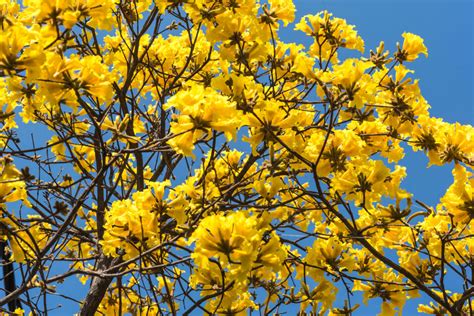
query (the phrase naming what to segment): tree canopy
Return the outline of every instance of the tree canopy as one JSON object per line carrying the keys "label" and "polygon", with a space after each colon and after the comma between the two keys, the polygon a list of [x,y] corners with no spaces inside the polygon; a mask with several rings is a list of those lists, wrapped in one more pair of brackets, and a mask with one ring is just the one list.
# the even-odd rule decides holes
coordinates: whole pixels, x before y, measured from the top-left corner
{"label": "tree canopy", "polygon": [[[434,315],[473,315],[474,279],[474,127],[450,122],[429,115],[429,106],[409,65],[428,51],[420,35],[403,32],[399,43],[366,48],[354,25],[325,11],[305,16],[295,22],[295,6],[291,0],[106,0],[24,1],[0,0],[0,252],[3,270],[0,303],[0,313],[43,315],[57,311],[55,303],[74,304],[81,315],[216,315],[279,314],[290,311],[304,315],[351,315],[362,304],[376,305],[381,315],[400,315],[408,300],[423,297],[417,311]],[[428,156],[430,165],[452,167],[453,181],[437,205],[428,205],[403,188],[405,151],[417,151]],[[281,40],[279,31],[290,26],[313,41],[309,47]]]}

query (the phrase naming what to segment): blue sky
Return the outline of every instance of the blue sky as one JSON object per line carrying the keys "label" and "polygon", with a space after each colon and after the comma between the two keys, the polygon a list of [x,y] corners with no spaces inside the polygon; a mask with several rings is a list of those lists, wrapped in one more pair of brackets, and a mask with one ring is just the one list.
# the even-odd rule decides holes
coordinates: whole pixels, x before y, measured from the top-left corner
{"label": "blue sky", "polygon": [[[474,84],[473,47],[474,29],[472,12],[474,8],[474,2],[470,0],[453,0],[447,1],[433,0],[429,1],[421,0],[388,0],[383,1],[367,0],[296,0],[297,20],[304,15],[318,12],[322,10],[327,10],[336,16],[347,19],[348,23],[355,25],[366,44],[366,53],[371,49],[375,49],[381,40],[385,41],[386,48],[393,52],[396,47],[396,42],[402,42],[401,33],[406,32],[412,32],[423,37],[429,52],[429,58],[422,57],[408,65],[416,71],[415,76],[421,79],[420,85],[425,96],[432,107],[431,113],[436,116],[443,117],[448,121],[452,122],[456,121],[467,124],[472,124],[474,115]],[[291,40],[302,41],[306,38],[300,32],[291,32],[292,36]],[[283,39],[290,40],[289,33],[285,32]]]}

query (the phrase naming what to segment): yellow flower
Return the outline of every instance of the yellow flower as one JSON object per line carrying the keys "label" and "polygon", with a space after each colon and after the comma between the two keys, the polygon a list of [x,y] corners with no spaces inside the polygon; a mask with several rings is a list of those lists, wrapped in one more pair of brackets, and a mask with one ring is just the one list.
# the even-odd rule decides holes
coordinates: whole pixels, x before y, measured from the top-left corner
{"label": "yellow flower", "polygon": [[363,52],[364,50],[364,42],[354,29],[354,26],[347,24],[346,20],[333,17],[332,14],[326,11],[322,11],[315,15],[306,15],[296,25],[295,30],[300,30],[315,39],[309,50],[310,55],[323,61],[338,62],[338,55],[337,50],[340,48],[354,49]]}
{"label": "yellow flower", "polygon": [[72,28],[75,25],[79,18],[81,14],[81,12],[76,10],[72,11],[73,10],[67,10],[62,14],[62,18],[64,26],[68,29]]}
{"label": "yellow flower", "polygon": [[[273,280],[276,272],[282,270],[282,264],[286,257],[286,249],[282,247],[276,234],[272,233],[267,241],[264,240],[264,235],[269,226],[265,216],[250,215],[246,211],[237,211],[226,215],[222,214],[211,215],[204,218],[189,240],[190,244],[195,242],[195,249],[192,255],[195,265],[195,269],[190,281],[193,287],[200,285],[207,289],[215,291],[219,288],[212,285],[223,283],[222,274],[224,272],[226,284],[233,284],[232,288],[226,293],[221,306],[221,310],[241,310],[237,307],[256,308],[248,292],[248,280],[254,275],[261,279]],[[212,301],[209,305],[214,306],[218,301]]]}
{"label": "yellow flower", "polygon": [[403,61],[412,61],[418,58],[418,54],[423,54],[428,57],[428,52],[426,47],[423,42],[423,40],[420,36],[410,33],[404,32],[402,36],[404,40],[402,47],[400,59]]}
{"label": "yellow flower", "polygon": [[449,214],[453,215],[454,222],[469,223],[474,217],[474,178],[471,172],[468,172],[465,167],[464,167],[459,164],[456,164],[452,172],[454,177],[454,183],[448,189],[445,195],[441,200],[441,205],[445,207]]}
{"label": "yellow flower", "polygon": [[445,315],[448,313],[447,312],[444,308],[437,305],[432,302],[431,301],[429,305],[421,304],[418,306],[417,310],[419,313],[423,313],[431,315]]}
{"label": "yellow flower", "polygon": [[192,84],[189,88],[181,90],[174,96],[169,99],[165,106],[165,109],[175,108],[181,112],[173,115],[174,120],[171,124],[171,131],[175,136],[167,142],[168,144],[179,153],[188,156],[192,156],[194,145],[201,137],[211,136],[210,130],[223,132],[228,140],[235,139],[238,128],[242,126],[241,112],[236,108],[236,104],[210,87],[206,88],[198,84]]}
{"label": "yellow flower", "polygon": [[295,12],[296,10],[293,1],[281,0],[269,0],[270,8],[268,15],[272,17],[276,17],[279,20],[283,21],[285,26],[289,23],[294,22],[293,21],[295,17]]}

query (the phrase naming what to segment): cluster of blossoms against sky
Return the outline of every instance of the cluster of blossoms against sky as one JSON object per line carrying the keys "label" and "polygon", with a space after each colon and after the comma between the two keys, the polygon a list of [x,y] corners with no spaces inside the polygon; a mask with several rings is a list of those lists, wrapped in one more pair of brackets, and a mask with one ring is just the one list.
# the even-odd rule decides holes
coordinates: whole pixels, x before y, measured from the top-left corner
{"label": "cluster of blossoms against sky", "polygon": [[[420,36],[403,32],[399,42],[367,49],[354,26],[326,11],[307,15],[295,22],[295,6],[291,0],[90,1],[0,1],[0,240],[7,244],[17,276],[16,290],[1,294],[0,305],[21,298],[15,314],[44,309],[54,290],[63,295],[60,284],[84,284],[83,296],[61,303],[107,315],[142,315],[196,313],[246,315],[250,311],[272,314],[290,310],[325,315],[348,315],[362,303],[376,305],[382,315],[399,315],[409,299],[419,299],[418,311],[432,315],[472,313],[474,233],[474,128],[432,117],[409,64],[429,54]],[[427,155],[431,168],[444,165],[452,168],[453,181],[437,205],[427,205],[403,188],[405,150]],[[279,30],[290,26],[313,41],[309,46],[280,40]],[[47,138],[38,144],[20,130],[30,126]],[[84,296],[98,289],[97,307]]]}

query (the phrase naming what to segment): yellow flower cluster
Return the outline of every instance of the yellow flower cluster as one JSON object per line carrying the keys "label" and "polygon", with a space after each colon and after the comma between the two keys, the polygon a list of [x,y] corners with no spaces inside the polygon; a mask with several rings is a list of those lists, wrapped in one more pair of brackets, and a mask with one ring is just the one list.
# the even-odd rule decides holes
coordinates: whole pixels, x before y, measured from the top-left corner
{"label": "yellow flower cluster", "polygon": [[136,257],[141,253],[155,246],[159,245],[165,240],[166,236],[160,232],[160,222],[161,218],[164,214],[164,204],[163,199],[165,188],[169,183],[165,182],[163,183],[150,183],[150,189],[134,193],[132,199],[123,200],[114,202],[105,217],[106,221],[104,238],[101,243],[104,254],[114,257],[121,256],[126,260]]}
{"label": "yellow flower cluster", "polygon": [[469,125],[462,125],[458,123],[452,124],[445,122],[441,119],[427,116],[421,116],[415,126],[411,135],[413,141],[409,143],[415,151],[422,150],[426,152],[430,160],[430,164],[441,165],[453,162],[463,162],[471,165],[474,160],[474,144],[472,140],[474,137],[474,127]]}
{"label": "yellow flower cluster", "polygon": [[212,135],[211,130],[219,132],[223,132],[228,140],[236,137],[237,130],[241,125],[240,112],[236,107],[235,103],[229,101],[226,97],[221,95],[211,88],[206,88],[200,85],[193,85],[188,89],[182,90],[170,99],[165,106],[166,109],[173,108],[179,110],[179,114],[174,115],[174,122],[171,123],[171,132],[177,136],[168,142],[172,148],[183,155],[192,156],[193,144],[202,138],[209,139]]}
{"label": "yellow flower cluster", "polygon": [[268,214],[252,215],[246,211],[237,211],[226,215],[222,214],[210,215],[203,219],[188,241],[194,244],[195,249],[192,255],[195,265],[194,273],[191,277],[191,287],[202,287],[202,293],[222,292],[222,299],[211,300],[208,304],[210,309],[215,310],[220,313],[242,313],[249,308],[257,308],[248,291],[251,282],[277,281],[277,273],[281,271],[283,262],[287,256],[285,247],[280,243],[278,235],[274,232],[269,231]]}
{"label": "yellow flower cluster", "polygon": [[338,55],[337,50],[341,47],[355,50],[364,51],[364,42],[354,29],[354,25],[349,25],[344,19],[336,18],[330,13],[323,11],[315,15],[310,15],[304,16],[298,24],[296,24],[296,30],[299,30],[312,37],[313,37],[314,41],[309,50],[310,55],[322,61],[327,61],[338,62]]}
{"label": "yellow flower cluster", "polygon": [[445,196],[441,198],[441,205],[445,208],[447,213],[453,217],[454,222],[459,223],[470,223],[470,221],[474,219],[474,175],[459,164],[456,164],[454,170],[453,169],[454,183],[447,189]]}
{"label": "yellow flower cluster", "polygon": [[21,200],[26,206],[30,205],[27,198],[26,184],[21,178],[22,174],[15,166],[11,157],[5,156],[7,157],[0,157],[0,206],[7,202],[13,202]]}

